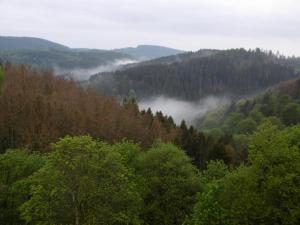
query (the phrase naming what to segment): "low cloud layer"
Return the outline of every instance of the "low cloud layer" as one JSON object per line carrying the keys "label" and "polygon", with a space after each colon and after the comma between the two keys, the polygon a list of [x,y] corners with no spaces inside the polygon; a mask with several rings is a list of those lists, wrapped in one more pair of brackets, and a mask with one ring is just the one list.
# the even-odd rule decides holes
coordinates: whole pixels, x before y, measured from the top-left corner
{"label": "low cloud layer", "polygon": [[66,0],[62,1],[54,0],[0,0],[0,6],[1,10],[0,21],[2,35],[33,36],[45,38],[65,44],[71,47],[96,48],[110,49],[143,44],[158,44],[186,50],[196,50],[202,48],[236,48],[241,47],[250,48],[261,47],[266,49],[279,50],[284,53],[300,55],[300,30],[298,29],[300,21],[300,2],[296,0],[218,0],[142,0],[109,0]]}
{"label": "low cloud layer", "polygon": [[167,98],[162,96],[160,97],[153,98],[140,102],[139,105],[140,109],[144,109],[146,110],[150,107],[153,112],[161,111],[165,114],[172,116],[176,123],[180,124],[182,120],[186,120],[187,124],[192,125],[195,120],[202,117],[208,112],[216,109],[222,106],[227,103],[228,103],[228,99],[224,97],[220,98],[216,97],[208,97],[200,100],[196,102],[192,102],[184,101],[172,98]]}
{"label": "low cloud layer", "polygon": [[78,81],[83,81],[87,80],[93,75],[97,73],[114,71],[127,64],[136,63],[137,61],[135,60],[127,59],[123,59],[121,60],[117,60],[108,64],[86,69],[86,68],[66,69],[61,68],[57,67],[54,70],[56,74],[66,76]]}

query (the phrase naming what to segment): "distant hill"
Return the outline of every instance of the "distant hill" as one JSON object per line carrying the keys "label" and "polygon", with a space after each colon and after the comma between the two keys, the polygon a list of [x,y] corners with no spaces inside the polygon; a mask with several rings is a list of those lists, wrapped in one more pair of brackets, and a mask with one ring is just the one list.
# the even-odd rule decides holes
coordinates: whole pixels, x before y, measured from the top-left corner
{"label": "distant hill", "polygon": [[62,50],[20,50],[18,51],[14,51],[4,52],[0,53],[0,60],[11,62],[17,64],[26,64],[45,69],[51,69],[58,68],[63,69],[86,68],[92,68],[103,65],[106,65],[113,62],[117,60],[128,59],[132,59],[132,57],[128,55],[123,54],[109,51],[99,50],[80,51]]}
{"label": "distant hill", "polygon": [[98,72],[109,71],[116,68],[125,63],[135,61],[135,58],[126,54],[112,51],[104,50],[79,48],[73,49],[63,45],[39,38],[21,37],[0,37],[0,62],[9,62],[15,64],[23,64],[30,65],[36,68],[43,69],[53,70],[58,74],[67,77],[71,77],[77,80],[85,80],[89,78],[89,76]]}
{"label": "distant hill", "polygon": [[208,49],[201,49],[195,52],[186,52],[179,54],[167,56],[162,57],[153,59],[147,61],[141,62],[138,64],[139,66],[144,65],[165,64],[180,63],[186,62],[190,60],[202,58],[206,57],[211,56],[219,52],[220,52],[220,50]]}
{"label": "distant hill", "polygon": [[6,51],[27,50],[66,50],[70,49],[66,46],[53,42],[44,39],[31,37],[16,37],[4,36],[0,36],[0,51]]}
{"label": "distant hill", "polygon": [[0,62],[10,62],[16,64],[23,64],[30,65],[36,68],[54,70],[57,74],[74,78],[78,80],[86,80],[93,74],[106,71],[113,71],[122,67],[123,65],[139,61],[164,56],[169,56],[175,54],[182,53],[183,51],[160,46],[142,45],[135,48],[130,48],[114,50],[104,50],[84,48],[72,48],[40,38],[24,37],[10,37],[0,36]]}
{"label": "distant hill", "polygon": [[162,57],[179,54],[184,52],[184,51],[176,49],[161,46],[151,45],[140,45],[134,48],[135,47],[133,47],[118,49],[113,50],[116,52],[124,53],[130,55],[139,59],[143,59],[144,60],[157,58]]}
{"label": "distant hill", "polygon": [[163,96],[177,98],[185,100],[197,100],[204,97],[212,95],[217,96],[222,96],[226,95],[231,97],[238,98],[252,94],[279,83],[279,82],[295,78],[299,75],[292,67],[283,64],[284,59],[279,58],[269,53],[259,50],[247,51],[243,49],[224,50],[223,51],[211,50],[200,51],[193,53],[185,53],[181,55],[163,58],[141,63],[122,70],[109,73],[103,73],[91,77],[90,81],[90,85],[98,90],[111,95],[127,95],[130,89],[134,90],[139,98],[146,98],[154,96]]}

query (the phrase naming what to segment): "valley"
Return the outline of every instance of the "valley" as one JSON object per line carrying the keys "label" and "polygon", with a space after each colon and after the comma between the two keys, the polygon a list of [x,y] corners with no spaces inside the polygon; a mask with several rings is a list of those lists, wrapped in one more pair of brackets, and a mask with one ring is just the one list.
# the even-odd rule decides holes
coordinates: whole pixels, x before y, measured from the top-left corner
{"label": "valley", "polygon": [[300,147],[300,58],[282,55],[258,48],[247,50],[243,48],[222,50],[212,49],[202,49],[195,51],[183,51],[167,47],[151,45],[105,50],[82,48],[72,48],[43,39],[24,37],[0,37],[0,225],[46,224],[133,225],[175,225],[238,224],[292,225],[300,221],[299,173]]}

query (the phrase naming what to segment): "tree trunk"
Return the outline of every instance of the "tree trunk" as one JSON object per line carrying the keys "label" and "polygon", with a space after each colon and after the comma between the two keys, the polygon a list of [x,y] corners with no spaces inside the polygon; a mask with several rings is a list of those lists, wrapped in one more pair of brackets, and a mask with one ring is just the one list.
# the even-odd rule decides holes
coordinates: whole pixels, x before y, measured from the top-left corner
{"label": "tree trunk", "polygon": [[72,197],[73,203],[75,207],[75,225],[80,225],[79,215],[79,211],[76,201],[75,194],[73,194]]}

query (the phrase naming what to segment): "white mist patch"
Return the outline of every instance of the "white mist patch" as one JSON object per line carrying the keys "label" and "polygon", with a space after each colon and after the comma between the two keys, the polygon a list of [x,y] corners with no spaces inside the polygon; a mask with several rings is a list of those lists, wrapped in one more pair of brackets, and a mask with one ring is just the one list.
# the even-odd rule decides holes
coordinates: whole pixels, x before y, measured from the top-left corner
{"label": "white mist patch", "polygon": [[225,97],[208,97],[198,100],[200,101],[193,102],[185,101],[172,98],[161,97],[152,98],[139,103],[139,108],[147,110],[150,107],[153,113],[160,111],[167,115],[172,116],[176,124],[180,124],[182,120],[185,120],[188,125],[192,125],[195,120],[201,118],[205,114],[218,108],[228,103],[228,99]]}
{"label": "white mist patch", "polygon": [[57,67],[54,69],[55,73],[63,76],[71,78],[77,81],[83,81],[87,80],[93,75],[98,73],[107,72],[111,72],[116,70],[123,66],[128,64],[137,63],[138,61],[130,59],[123,59],[121,60],[117,60],[107,64],[91,68],[81,68],[69,69],[65,69]]}

